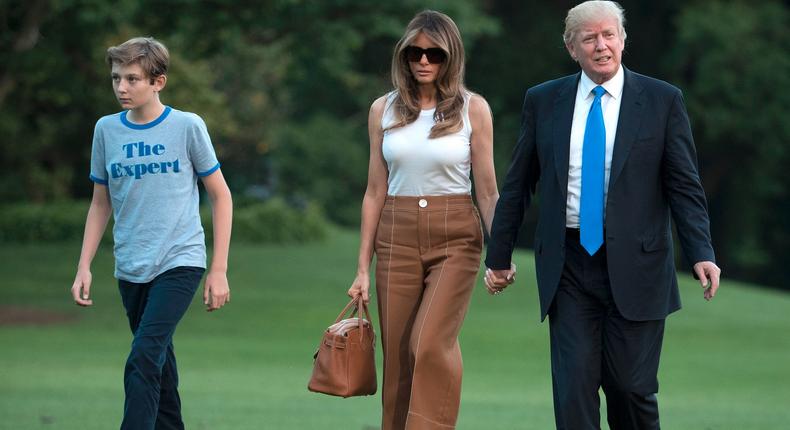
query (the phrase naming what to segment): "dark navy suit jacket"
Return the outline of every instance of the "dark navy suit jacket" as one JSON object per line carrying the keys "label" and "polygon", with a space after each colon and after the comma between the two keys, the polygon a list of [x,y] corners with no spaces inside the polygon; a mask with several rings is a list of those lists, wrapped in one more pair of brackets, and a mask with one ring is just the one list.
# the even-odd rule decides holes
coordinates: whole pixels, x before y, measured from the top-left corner
{"label": "dark navy suit jacket", "polygon": [[[701,261],[715,261],[710,235],[706,200],[698,174],[696,154],[689,122],[680,90],[665,82],[632,72],[624,67],[624,85],[612,159],[605,214],[605,240],[611,288],[617,308],[626,319],[639,321],[661,319],[681,307],[674,263],[670,218],[674,220],[684,254],[692,264]],[[491,269],[508,269],[524,212],[536,193],[539,198],[539,216],[534,245],[542,319],[546,316],[558,286],[565,261],[565,229],[570,137],[576,94],[581,72],[535,86],[527,91],[523,105],[521,131],[497,206],[485,264]]]}

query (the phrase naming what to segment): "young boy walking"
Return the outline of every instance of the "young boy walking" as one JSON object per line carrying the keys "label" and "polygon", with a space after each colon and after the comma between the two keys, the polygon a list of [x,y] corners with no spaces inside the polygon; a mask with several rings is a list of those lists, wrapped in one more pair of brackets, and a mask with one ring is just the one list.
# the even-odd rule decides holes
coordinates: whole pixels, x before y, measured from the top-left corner
{"label": "young boy walking", "polygon": [[212,203],[214,253],[204,287],[204,301],[208,311],[217,310],[231,299],[226,275],[232,216],[232,199],[203,121],[198,115],[162,105],[159,95],[166,85],[169,54],[165,46],[152,38],[134,38],[107,51],[114,93],[124,111],[98,119],[93,136],[90,178],[94,183],[93,197],[87,217],[78,270],[71,291],[76,305],[91,306],[90,291],[92,278],[90,266],[112,210],[115,223],[113,227],[115,267],[121,297],[134,336],[124,373],[125,403],[122,429],[183,429],[178,391],[178,378],[172,339],[177,324],[187,310],[206,268],[206,251],[204,233],[200,222],[197,177],[202,180]]}

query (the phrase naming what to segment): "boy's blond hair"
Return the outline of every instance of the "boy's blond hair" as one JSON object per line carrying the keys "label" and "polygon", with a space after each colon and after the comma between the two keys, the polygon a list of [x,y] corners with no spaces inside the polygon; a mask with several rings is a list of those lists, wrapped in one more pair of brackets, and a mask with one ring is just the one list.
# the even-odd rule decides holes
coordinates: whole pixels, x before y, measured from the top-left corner
{"label": "boy's blond hair", "polygon": [[169,64],[169,53],[167,48],[162,43],[151,37],[135,37],[117,46],[113,46],[107,49],[106,61],[111,68],[113,64],[126,65],[136,63],[140,65],[147,77],[151,79],[152,83],[154,78],[162,75],[166,75]]}

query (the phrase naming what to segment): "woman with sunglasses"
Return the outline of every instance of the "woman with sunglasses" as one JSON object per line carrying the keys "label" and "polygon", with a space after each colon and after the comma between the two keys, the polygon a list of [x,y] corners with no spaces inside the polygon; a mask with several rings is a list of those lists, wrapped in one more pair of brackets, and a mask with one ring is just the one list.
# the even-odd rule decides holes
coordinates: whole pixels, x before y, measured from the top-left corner
{"label": "woman with sunglasses", "polygon": [[474,172],[475,197],[486,227],[490,228],[498,195],[493,163],[493,128],[490,110],[484,98],[467,90],[464,85],[464,51],[458,27],[447,15],[433,11],[423,11],[413,18],[394,50],[391,72],[394,90],[373,102],[369,115],[370,154],[368,183],[362,206],[361,238],[357,276],[348,292],[350,296],[369,300],[369,269],[374,251],[377,257],[376,282],[384,360],[382,430],[401,429],[451,429],[455,427],[459,407],[462,371],[461,353],[457,338],[467,310],[479,268],[483,239],[480,216],[471,196],[471,171]]}

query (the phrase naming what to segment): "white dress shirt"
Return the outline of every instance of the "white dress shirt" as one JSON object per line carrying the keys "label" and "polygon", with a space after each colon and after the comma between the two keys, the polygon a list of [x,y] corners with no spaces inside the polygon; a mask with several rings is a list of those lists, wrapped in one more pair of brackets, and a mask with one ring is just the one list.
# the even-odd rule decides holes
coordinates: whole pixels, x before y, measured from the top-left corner
{"label": "white dress shirt", "polygon": [[[580,204],[583,142],[587,119],[594,96],[593,90],[597,85],[582,71],[577,90],[570,139],[568,181],[566,215],[566,227],[579,228],[579,216]],[[612,78],[601,85],[606,91],[601,100],[601,104],[605,127],[606,141],[604,187],[604,203],[607,199],[610,170],[615,137],[618,122],[624,82],[624,73],[621,65],[617,72]]]}

